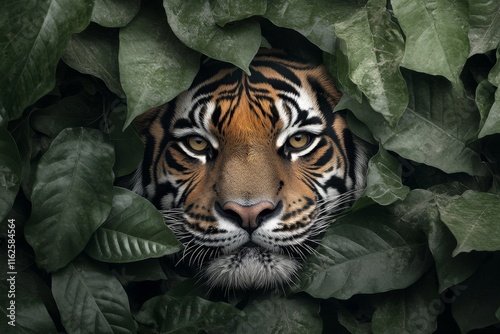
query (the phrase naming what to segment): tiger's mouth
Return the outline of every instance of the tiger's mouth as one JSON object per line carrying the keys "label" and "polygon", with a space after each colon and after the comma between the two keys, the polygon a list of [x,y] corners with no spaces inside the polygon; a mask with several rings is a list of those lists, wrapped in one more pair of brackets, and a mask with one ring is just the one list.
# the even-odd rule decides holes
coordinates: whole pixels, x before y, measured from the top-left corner
{"label": "tiger's mouth", "polygon": [[207,282],[210,286],[219,287],[230,287],[234,289],[248,290],[251,289],[267,289],[291,283],[300,267],[299,261],[286,255],[272,252],[252,242],[248,243],[235,250],[231,253],[226,255],[222,255],[209,261],[203,268],[203,274],[207,278]]}

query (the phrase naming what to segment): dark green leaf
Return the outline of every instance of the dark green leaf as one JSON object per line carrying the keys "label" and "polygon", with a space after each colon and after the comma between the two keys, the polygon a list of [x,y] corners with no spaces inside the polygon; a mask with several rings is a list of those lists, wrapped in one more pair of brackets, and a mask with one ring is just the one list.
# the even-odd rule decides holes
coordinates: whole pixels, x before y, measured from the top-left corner
{"label": "dark green leaf", "polygon": [[496,51],[496,57],[497,61],[496,63],[488,75],[488,79],[490,83],[498,87],[500,86],[500,46]]}
{"label": "dark green leaf", "polygon": [[105,143],[100,132],[96,130],[81,128],[71,128],[62,131],[52,143],[49,149],[43,156],[38,166],[32,197],[32,214],[25,228],[26,239],[35,251],[37,264],[47,271],[54,271],[66,265],[77,255],[81,252],[94,232],[104,221],[111,210],[114,154],[111,146]]}
{"label": "dark green leaf", "polygon": [[[43,299],[50,295],[50,290],[39,277],[29,270],[25,270],[16,275],[6,277],[12,280],[2,280],[0,284],[0,293],[6,297],[10,294],[12,298],[5,299],[4,306],[1,310],[3,320],[0,324],[0,330],[4,333],[57,333],[54,323],[49,314]],[[12,314],[8,307],[15,309]],[[12,307],[11,300],[14,303]],[[15,324],[14,328],[11,324]]]}
{"label": "dark green leaf", "polygon": [[[74,34],[71,38],[62,57],[65,63],[82,73],[89,74],[102,79],[110,90],[119,96],[125,97],[125,95],[121,86],[118,61],[119,39],[117,30],[107,29],[94,25],[92,25],[79,34]],[[121,3],[130,3],[121,1]]]}
{"label": "dark green leaf", "polygon": [[149,259],[145,260],[123,264],[116,264],[112,265],[111,271],[118,279],[122,285],[126,285],[130,282],[151,281],[162,280],[167,280],[168,278],[163,270],[159,259]]}
{"label": "dark green leaf", "polygon": [[[21,235],[22,227],[20,219],[16,216],[15,226],[16,234],[14,248],[12,243],[2,242],[0,246],[0,258],[6,260],[0,262],[0,288],[1,298],[3,306],[0,312],[4,320],[0,322],[0,331],[3,333],[57,333],[56,328],[49,314],[48,310],[56,308],[49,288],[44,281],[29,268],[34,263],[32,255],[27,251],[22,240]],[[15,317],[15,327],[9,324]],[[14,259],[14,262],[8,262],[7,259]],[[13,310],[11,304],[13,301],[15,310]],[[12,311],[16,312],[14,316],[10,315]]]}
{"label": "dark green leaf", "polygon": [[93,235],[86,248],[88,254],[99,261],[117,263],[138,261],[154,257],[159,257],[177,252],[181,249],[180,243],[175,238],[173,232],[165,225],[162,214],[147,200],[126,189],[115,187],[111,212],[106,220]]}
{"label": "dark green leaf", "polygon": [[107,270],[106,266],[92,262],[83,258],[79,258],[69,264],[64,268],[52,275],[52,292],[61,315],[62,324],[69,333],[136,333],[135,324],[131,314],[127,296],[118,280]]}
{"label": "dark green leaf", "polygon": [[233,0],[215,0],[210,2],[214,20],[216,24],[222,27],[228,23],[239,21],[256,15],[261,15],[265,14],[267,5],[267,0],[261,0],[247,1],[241,0],[237,1]]}
{"label": "dark green leaf", "polygon": [[479,53],[484,53],[491,50],[496,49],[500,41],[500,34],[497,33],[500,31],[500,2],[493,0],[468,0],[469,10],[469,21],[470,27],[468,35],[471,48],[469,56]]}
{"label": "dark green leaf", "polygon": [[466,333],[473,329],[482,328],[490,325],[500,323],[495,315],[500,306],[500,286],[497,279],[500,275],[500,258],[497,253],[491,260],[483,264],[478,272],[460,285],[460,289],[457,289],[451,307],[453,316],[460,328],[462,333]]}
{"label": "dark green leaf", "polygon": [[53,88],[55,81],[55,68],[71,35],[82,30],[88,25],[94,1],[88,0],[72,0],[60,1],[44,0],[42,1],[18,2],[2,2],[0,9],[0,47],[2,51],[0,61],[0,118],[9,119],[15,119],[19,117],[24,109],[47,93]]}
{"label": "dark green leaf", "polygon": [[0,222],[4,219],[10,210],[13,204],[20,187],[22,175],[22,161],[15,141],[7,130],[0,126]]}
{"label": "dark green leaf", "polygon": [[401,182],[401,167],[397,159],[391,155],[381,146],[378,153],[369,161],[367,175],[367,185],[365,189],[364,195],[369,197],[379,204],[382,205],[388,205],[398,200],[404,200],[410,189],[406,186],[403,186]]}
{"label": "dark green leaf", "polygon": [[479,117],[474,101],[466,96],[464,92],[455,89],[443,79],[435,78],[415,73],[408,73],[406,80],[408,84],[410,95],[410,101],[408,107],[396,127],[392,128],[381,116],[373,111],[366,103],[360,104],[344,95],[338,108],[346,108],[352,110],[356,117],[368,126],[377,140],[382,144],[385,149],[395,152],[407,159],[436,167],[448,173],[465,172],[471,175],[484,175],[488,173],[477,152],[468,147],[468,141],[476,136]]}
{"label": "dark green leaf", "polygon": [[101,131],[105,133],[105,138],[109,140],[114,146],[115,152],[115,163],[113,169],[116,177],[128,175],[135,171],[142,161],[144,154],[144,145],[141,139],[132,126],[123,129],[126,118],[127,112],[125,103],[121,100],[114,100],[108,108],[108,112],[104,117],[100,126]]}
{"label": "dark green leaf", "polygon": [[16,143],[18,147],[22,163],[22,173],[21,186],[26,197],[30,199],[31,189],[30,182],[31,167],[31,163],[32,153],[35,151],[33,142],[35,137],[35,133],[31,128],[29,122],[29,117],[27,117],[16,125],[12,132],[12,136]]}
{"label": "dark green leaf", "polygon": [[128,112],[125,126],[129,125],[134,118],[150,108],[158,106],[168,102],[190,86],[199,68],[199,55],[182,44],[170,29],[162,8],[150,2],[149,6],[144,7],[131,23],[120,30],[119,65],[121,84],[127,96]]}
{"label": "dark green leaf", "polygon": [[434,333],[437,327],[437,317],[441,312],[441,301],[437,291],[435,279],[432,272],[426,275],[419,281],[407,289],[394,291],[390,292],[379,298],[375,305],[376,309],[373,315],[372,322],[372,330],[374,334],[427,333]]}
{"label": "dark green leaf", "polygon": [[164,5],[170,27],[177,37],[187,46],[214,59],[231,63],[239,67],[249,74],[249,65],[260,47],[261,40],[260,25],[255,21],[251,20],[247,20],[235,23],[222,28],[216,24],[214,15],[211,10],[209,0],[190,1],[178,0],[164,0]]}
{"label": "dark green leaf", "polygon": [[135,16],[139,10],[141,2],[140,0],[129,0],[125,1],[121,0],[96,0],[92,14],[91,20],[105,27],[122,27],[128,24]]}
{"label": "dark green leaf", "polygon": [[324,51],[329,53],[333,53],[335,48],[335,31],[334,27],[335,23],[343,21],[349,18],[358,9],[362,8],[366,1],[337,0],[334,5],[328,0],[278,0],[268,2],[265,17],[278,26],[293,29],[299,32]]}
{"label": "dark green leaf", "polygon": [[224,326],[233,319],[241,315],[239,310],[228,304],[221,302],[211,302],[196,296],[174,297],[167,295],[163,295],[152,298],[145,303],[136,317],[137,321],[142,324],[152,328],[159,333],[196,333],[200,330],[206,330],[216,329]]}
{"label": "dark green leaf", "polygon": [[277,296],[266,296],[252,300],[243,310],[245,314],[243,318],[238,318],[221,333],[261,333],[284,334],[294,333],[295,334],[318,334],[322,333],[322,320],[319,315],[319,302],[307,296],[296,296],[288,298]]}
{"label": "dark green leaf", "polygon": [[416,71],[434,75],[442,75],[454,83],[459,83],[459,75],[469,54],[468,29],[469,31],[467,0],[450,1],[446,0],[392,0],[391,3],[396,17],[406,37],[405,53],[402,62],[402,66]]}
{"label": "dark green leaf", "polygon": [[345,46],[345,53],[348,61],[349,77],[367,97],[370,104],[374,110],[382,114],[392,127],[396,125],[408,103],[408,91],[399,68],[404,51],[404,41],[399,27],[392,21],[391,16],[385,7],[385,2],[377,4],[376,1],[369,1],[367,7],[354,13],[348,20],[335,24],[335,32]]}
{"label": "dark green leaf", "polygon": [[[439,292],[441,293],[452,286],[460,283],[472,275],[482,261],[483,255],[478,253],[462,254],[452,257],[453,250],[456,246],[456,241],[452,234],[440,219],[436,198],[437,195],[429,191],[420,189],[416,189],[411,191],[403,202],[396,203],[390,210],[403,221],[420,227],[426,232],[430,250],[434,258],[439,284]],[[444,195],[439,195],[441,204],[452,198]],[[448,184],[445,189],[451,190],[454,185]]]}
{"label": "dark green leaf", "polygon": [[463,252],[469,252],[473,250],[480,251],[495,251],[500,250],[500,227],[499,223],[500,211],[500,197],[493,194],[484,193],[472,191],[466,191],[462,196],[454,199],[443,205],[439,205],[439,210],[442,221],[447,225],[459,243],[453,252],[453,256]]}
{"label": "dark green leaf", "polygon": [[300,276],[300,288],[316,298],[330,298],[347,299],[357,293],[378,293],[407,287],[416,281],[427,269],[431,262],[424,233],[414,226],[405,222],[390,214],[382,207],[372,206],[341,217],[328,229],[316,253],[307,260]]}
{"label": "dark green leaf", "polygon": [[91,127],[95,125],[101,115],[97,107],[93,102],[82,95],[74,95],[62,99],[46,108],[39,110],[37,110],[30,115],[30,124],[33,129],[50,137],[54,138],[62,131],[67,128],[83,126],[84,127]]}

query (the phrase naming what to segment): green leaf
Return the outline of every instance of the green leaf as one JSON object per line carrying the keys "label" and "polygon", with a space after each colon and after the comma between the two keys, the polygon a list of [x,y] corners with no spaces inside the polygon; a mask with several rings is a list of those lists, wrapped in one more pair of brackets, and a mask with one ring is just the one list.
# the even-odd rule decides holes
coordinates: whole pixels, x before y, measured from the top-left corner
{"label": "green leaf", "polygon": [[111,146],[105,143],[100,132],[96,130],[81,128],[71,128],[62,131],[54,140],[38,165],[32,197],[32,214],[25,228],[26,239],[35,251],[37,265],[48,271],[55,271],[65,266],[77,255],[82,251],[94,232],[104,221],[111,210],[114,154]]}
{"label": "green leaf", "polygon": [[426,275],[419,281],[407,289],[392,291],[380,297],[379,301],[375,303],[376,310],[373,315],[372,322],[372,330],[374,334],[427,333],[433,333],[437,328],[437,317],[441,312],[441,302],[436,287],[434,272]]}
{"label": "green leaf", "polygon": [[0,9],[0,47],[2,51],[0,61],[0,117],[8,120],[18,118],[26,107],[34,102],[47,93],[54,87],[55,79],[55,68],[71,35],[82,30],[88,25],[94,1],[88,0],[67,0],[63,1],[43,0],[44,1],[18,2],[2,2]]}
{"label": "green leaf", "polygon": [[366,103],[359,104],[354,99],[344,96],[336,109],[346,108],[351,110],[357,118],[367,125],[375,137],[385,149],[395,152],[407,159],[432,166],[440,169],[447,173],[465,172],[471,175],[484,175],[489,174],[476,151],[468,147],[468,141],[475,137],[479,116],[474,101],[466,96],[464,92],[453,89],[451,85],[443,79],[435,78],[416,73],[407,73],[406,78],[410,94],[410,102],[405,112],[397,125],[393,128],[378,114],[373,111]]}
{"label": "green leaf", "polygon": [[469,57],[475,54],[482,53],[496,49],[500,41],[500,34],[497,33],[500,31],[500,2],[493,0],[468,0],[469,10],[469,22],[470,26],[468,35],[471,48],[469,55]]}
{"label": "green leaf", "polygon": [[319,315],[319,302],[307,296],[295,296],[288,298],[277,296],[266,296],[251,300],[243,310],[245,314],[243,318],[237,318],[233,323],[220,333],[262,333],[285,334],[293,333],[296,334],[318,334],[322,333],[322,320]]}
{"label": "green leaf", "polygon": [[[5,260],[0,263],[0,291],[2,298],[2,307],[0,313],[4,320],[0,322],[0,331],[3,333],[57,333],[54,323],[49,314],[49,310],[54,309],[55,305],[51,294],[50,289],[42,279],[29,268],[34,263],[33,258],[22,241],[21,234],[22,224],[20,218],[16,216],[15,229],[17,234],[15,248],[4,239],[0,246],[0,258]],[[7,309],[13,301],[15,315],[11,315],[12,311]],[[8,324],[15,318],[15,328]],[[13,264],[6,260],[15,256]]]}
{"label": "green leaf", "polygon": [[261,15],[265,14],[267,6],[267,0],[255,0],[250,2],[241,0],[237,1],[231,0],[214,0],[210,2],[214,20],[219,27],[224,27],[228,23],[239,21],[257,15]]}
{"label": "green leaf", "polygon": [[[437,273],[440,293],[453,286],[459,284],[472,275],[483,260],[484,254],[476,253],[465,253],[452,257],[453,250],[456,246],[456,241],[452,234],[440,219],[437,203],[436,196],[439,196],[440,202],[443,203],[451,198],[443,195],[438,195],[427,190],[415,189],[408,194],[404,201],[396,203],[390,210],[403,221],[421,228],[426,232],[430,250],[433,256]],[[452,190],[452,185],[445,185],[448,190]]]}
{"label": "green leaf", "polygon": [[131,314],[127,296],[120,283],[107,269],[105,265],[92,262],[83,258],[79,258],[69,264],[64,268],[52,275],[52,292],[61,316],[61,320],[66,330],[70,333],[136,333],[135,324]]}
{"label": "green leaf", "polygon": [[147,200],[126,189],[115,187],[111,212],[106,220],[96,231],[87,245],[86,252],[95,259],[105,262],[120,263],[137,261],[155,257],[159,257],[177,252],[182,248],[176,239],[172,231],[165,225],[162,214]]}
{"label": "green leaf", "polygon": [[7,130],[0,126],[0,222],[4,219],[10,210],[13,204],[20,187],[22,175],[22,161],[15,141]]}
{"label": "green leaf", "polygon": [[454,83],[459,83],[459,75],[469,54],[468,29],[469,31],[467,0],[458,0],[454,1],[442,0],[392,0],[391,3],[396,17],[406,37],[405,53],[401,65],[412,70],[433,75],[441,75]]}
{"label": "green leaf", "polygon": [[190,86],[199,68],[199,55],[182,44],[169,28],[162,8],[153,3],[143,8],[130,24],[120,30],[119,65],[121,84],[127,96],[128,112],[125,127],[129,125],[135,117],[149,109],[163,104],[171,100]]}
{"label": "green leaf", "polygon": [[152,281],[163,280],[167,280],[168,278],[165,273],[162,267],[159,259],[149,259],[130,263],[120,264],[116,264],[112,265],[111,270],[115,277],[119,280],[122,285],[126,285],[130,282]]}
{"label": "green leaf", "polygon": [[214,15],[211,10],[209,0],[190,1],[178,0],[164,0],[163,4],[167,15],[168,23],[175,34],[185,45],[211,58],[234,64],[250,75],[249,65],[259,49],[261,41],[260,27],[257,21],[251,20],[246,20],[221,28],[216,24]]}
{"label": "green leaf", "polygon": [[122,27],[127,25],[135,16],[139,12],[141,1],[139,0],[129,0],[125,1],[121,0],[96,0],[92,14],[91,20],[105,27]]}
{"label": "green leaf", "polygon": [[33,129],[50,137],[55,138],[62,131],[67,128],[76,127],[91,127],[96,124],[101,115],[96,104],[91,100],[83,95],[74,95],[62,99],[56,103],[49,106],[41,110],[37,110],[30,114],[30,124]]}
{"label": "green leaf", "polygon": [[157,332],[162,333],[196,333],[200,330],[206,331],[219,328],[224,326],[234,318],[240,316],[242,312],[230,305],[222,302],[211,302],[196,296],[175,297],[167,295],[153,297],[153,298],[144,303],[136,318],[138,322],[152,328]]}
{"label": "green leaf", "polygon": [[[80,33],[72,36],[68,44],[62,57],[65,63],[80,72],[85,74],[89,74],[102,79],[110,90],[119,96],[124,97],[125,95],[121,86],[118,59],[119,43],[118,30],[107,29],[94,25],[90,25],[87,29]],[[121,1],[119,3],[130,3]]]}
{"label": "green leaf", "polygon": [[495,315],[500,306],[500,286],[497,279],[500,275],[500,259],[497,253],[491,260],[483,264],[478,272],[473,276],[462,284],[459,292],[451,305],[452,314],[462,333],[466,333],[474,329],[481,328],[494,324],[500,323]]}
{"label": "green leaf", "polygon": [[495,251],[500,250],[500,225],[497,223],[500,216],[500,197],[493,194],[470,191],[466,191],[462,196],[452,200],[447,204],[439,206],[439,210],[442,221],[447,225],[459,243],[453,253],[454,256],[463,252],[469,252],[473,250],[480,251]]}
{"label": "green leaf", "polygon": [[[45,296],[50,296],[50,290],[41,279],[30,270],[25,270],[17,275],[13,275],[14,280],[2,280],[0,283],[0,293],[6,297],[13,292],[13,297],[5,300],[1,312],[3,320],[0,324],[0,330],[4,333],[57,333],[56,327],[48,312],[46,305],[44,303]],[[14,313],[11,318],[11,311],[6,308],[11,307],[11,301],[14,301]],[[8,323],[14,320],[15,328]],[[11,287],[13,283],[14,288]]]}
{"label": "green leaf", "polygon": [[364,195],[369,197],[379,204],[382,205],[388,205],[398,200],[404,200],[404,199],[410,190],[407,186],[403,186],[401,182],[401,167],[398,160],[387,152],[383,147],[380,147],[378,153],[369,161],[367,175],[367,186],[365,189]]}
{"label": "green leaf", "polygon": [[100,130],[105,133],[105,138],[111,142],[114,146],[115,154],[115,163],[113,169],[116,177],[126,176],[134,172],[142,161],[144,154],[144,145],[141,139],[132,126],[123,129],[127,113],[127,107],[123,100],[119,99],[112,102],[108,109],[109,110],[104,116],[100,125]]}
{"label": "green leaf", "polygon": [[496,56],[497,61],[495,64],[488,75],[488,79],[490,83],[498,87],[500,86],[500,45],[498,49],[497,47]]}
{"label": "green leaf", "polygon": [[431,263],[426,240],[424,234],[415,227],[402,221],[387,212],[383,207],[373,206],[341,217],[327,230],[316,253],[307,260],[300,275],[300,289],[317,298],[330,298],[347,299],[355,294],[364,293],[375,293],[404,288],[415,282],[427,269]]}
{"label": "green leaf", "polygon": [[481,129],[478,135],[479,139],[480,138],[497,133],[500,133],[500,89],[497,88],[495,94],[495,101],[492,105],[487,114],[487,116]]}
{"label": "green leaf", "polygon": [[374,110],[382,114],[392,127],[396,125],[408,103],[408,91],[399,68],[404,51],[404,41],[399,27],[392,21],[391,16],[385,7],[385,2],[379,5],[374,1],[369,1],[367,6],[353,14],[348,20],[335,24],[335,32],[345,46],[345,50],[348,62],[349,77],[367,97],[370,104]]}
{"label": "green leaf", "polygon": [[334,25],[349,18],[353,12],[363,7],[365,1],[336,0],[334,6],[330,0],[277,0],[268,2],[267,6],[267,10],[264,16],[277,26],[292,29],[300,33],[321,49],[329,53],[334,53],[336,39]]}

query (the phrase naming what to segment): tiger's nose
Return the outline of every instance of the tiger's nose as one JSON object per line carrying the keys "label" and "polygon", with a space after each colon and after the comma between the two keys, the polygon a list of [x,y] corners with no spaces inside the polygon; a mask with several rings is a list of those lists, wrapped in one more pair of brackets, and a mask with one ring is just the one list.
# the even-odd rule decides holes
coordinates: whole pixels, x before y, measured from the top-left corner
{"label": "tiger's nose", "polygon": [[280,205],[275,205],[269,201],[262,201],[258,203],[250,205],[243,205],[233,201],[229,201],[223,204],[222,209],[225,213],[227,217],[231,217],[233,221],[237,221],[241,227],[252,233],[251,232],[258,228],[261,222],[274,216],[279,212]]}

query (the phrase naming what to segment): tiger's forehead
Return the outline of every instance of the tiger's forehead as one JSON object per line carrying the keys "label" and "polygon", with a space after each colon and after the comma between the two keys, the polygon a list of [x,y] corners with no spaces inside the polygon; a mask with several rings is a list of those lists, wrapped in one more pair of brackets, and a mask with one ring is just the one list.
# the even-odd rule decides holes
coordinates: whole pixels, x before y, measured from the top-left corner
{"label": "tiger's forehead", "polygon": [[[285,77],[275,69],[268,66],[251,66],[252,75],[250,76],[238,69],[225,69],[216,74],[212,79],[191,89],[178,97],[172,132],[179,137],[196,134],[201,135],[208,139],[216,149],[220,140],[236,142],[251,138],[259,138],[263,141],[270,137],[278,138],[278,145],[282,145],[285,140],[293,133],[299,131],[307,131],[313,133],[321,133],[325,126],[325,118],[309,84],[306,79],[307,75],[316,74],[310,71],[298,71]],[[262,134],[268,134],[267,138]]]}

